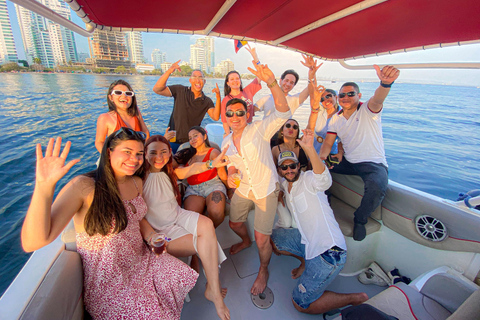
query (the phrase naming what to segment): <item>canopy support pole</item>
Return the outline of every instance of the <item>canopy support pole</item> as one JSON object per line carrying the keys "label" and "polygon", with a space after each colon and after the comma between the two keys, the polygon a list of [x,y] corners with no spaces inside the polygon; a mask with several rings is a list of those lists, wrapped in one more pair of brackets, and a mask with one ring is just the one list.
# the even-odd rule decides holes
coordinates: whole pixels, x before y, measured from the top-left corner
{"label": "canopy support pole", "polygon": [[[413,63],[409,64],[393,64],[396,68],[401,69],[480,69],[480,63]],[[373,65],[350,65],[345,62],[345,60],[337,60],[344,68],[351,70],[367,70],[374,69]],[[380,67],[385,66],[379,64]]]}

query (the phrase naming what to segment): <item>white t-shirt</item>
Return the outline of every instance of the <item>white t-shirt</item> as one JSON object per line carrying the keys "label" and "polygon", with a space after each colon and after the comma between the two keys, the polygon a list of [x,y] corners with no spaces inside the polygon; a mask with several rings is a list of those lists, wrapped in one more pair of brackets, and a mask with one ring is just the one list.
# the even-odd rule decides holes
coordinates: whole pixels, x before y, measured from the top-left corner
{"label": "white t-shirt", "polygon": [[332,247],[337,246],[345,250],[347,249],[345,240],[340,228],[335,218],[324,191],[328,189],[332,183],[332,179],[328,169],[325,169],[322,174],[316,174],[311,170],[305,172],[301,172],[298,180],[293,183],[291,191],[288,193],[288,182],[284,178],[281,185],[284,191],[287,205],[296,223],[302,238],[301,243],[305,245],[305,259],[309,260],[316,257]]}
{"label": "white t-shirt", "polygon": [[369,100],[367,102],[359,106],[355,112],[347,120],[344,116],[342,111],[334,115],[328,125],[328,134],[336,134],[342,142],[345,152],[345,156],[348,161],[352,163],[369,162],[380,163],[388,166],[386,161],[382,131],[381,118],[381,111],[377,113],[371,111],[368,107]]}
{"label": "white t-shirt", "polygon": [[[259,110],[264,112],[264,117],[262,118],[265,118],[275,111],[275,107],[274,100],[272,95],[271,95],[260,98],[255,104]],[[286,97],[287,103],[289,107],[292,114],[300,107],[299,98],[300,93],[298,93],[294,95],[287,95]]]}

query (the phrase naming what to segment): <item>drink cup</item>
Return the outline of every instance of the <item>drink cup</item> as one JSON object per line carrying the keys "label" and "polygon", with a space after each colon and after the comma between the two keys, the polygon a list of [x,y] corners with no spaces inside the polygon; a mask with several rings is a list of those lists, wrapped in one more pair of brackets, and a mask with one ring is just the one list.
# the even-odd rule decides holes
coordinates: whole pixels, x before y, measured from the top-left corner
{"label": "drink cup", "polygon": [[176,143],[176,131],[172,131],[174,130],[168,132],[173,132],[174,134],[174,135],[169,141],[174,143],[175,141]]}
{"label": "drink cup", "polygon": [[241,180],[241,177],[239,173],[235,173],[231,176],[233,176],[234,182],[236,186],[236,188],[239,188]]}
{"label": "drink cup", "polygon": [[157,234],[153,236],[151,240],[151,246],[154,253],[158,255],[162,254],[165,251],[166,241],[167,243],[166,238],[164,234]]}

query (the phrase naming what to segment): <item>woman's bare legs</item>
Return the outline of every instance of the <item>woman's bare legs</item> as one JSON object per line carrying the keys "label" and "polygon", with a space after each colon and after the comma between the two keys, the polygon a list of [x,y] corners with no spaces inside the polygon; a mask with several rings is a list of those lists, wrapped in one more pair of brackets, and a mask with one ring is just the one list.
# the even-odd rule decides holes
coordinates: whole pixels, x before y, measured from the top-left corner
{"label": "woman's bare legs", "polygon": [[[229,309],[227,307],[224,302],[220,286],[218,266],[218,248],[216,236],[212,221],[205,216],[199,215],[197,225],[197,246],[198,254],[201,260],[207,279],[207,287],[205,293],[206,298],[214,303],[216,308],[217,314],[220,319],[230,319]],[[167,247],[167,251],[174,256],[188,256],[196,253],[193,244],[193,235],[187,235],[170,242]]]}
{"label": "woman's bare legs", "polygon": [[213,222],[215,229],[224,221],[225,216],[225,212],[226,198],[224,193],[220,191],[215,191],[207,196],[206,201],[208,216]]}

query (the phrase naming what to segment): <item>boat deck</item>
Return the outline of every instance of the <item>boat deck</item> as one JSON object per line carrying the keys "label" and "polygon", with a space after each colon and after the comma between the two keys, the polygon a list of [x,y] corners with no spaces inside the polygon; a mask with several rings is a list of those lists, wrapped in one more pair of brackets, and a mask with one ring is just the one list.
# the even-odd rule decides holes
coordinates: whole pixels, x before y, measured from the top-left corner
{"label": "boat deck", "polygon": [[[225,301],[230,310],[231,319],[263,320],[268,319],[304,319],[321,318],[321,315],[311,315],[299,313],[292,305],[291,294],[297,280],[292,279],[290,275],[291,270],[299,265],[299,261],[294,257],[272,255],[269,269],[270,275],[268,286],[274,293],[274,304],[268,309],[257,308],[251,301],[250,289],[256,277],[259,266],[258,250],[254,242],[251,247],[231,257],[228,249],[224,250],[227,257],[221,268],[220,279],[223,287],[227,287],[228,291]],[[190,293],[191,302],[185,302],[182,314],[182,319],[218,319],[214,305],[204,297],[206,278],[201,271],[197,283]],[[339,275],[328,288],[328,290],[341,293],[366,292],[370,298],[387,288],[374,285],[363,285],[358,281],[356,276]]]}

